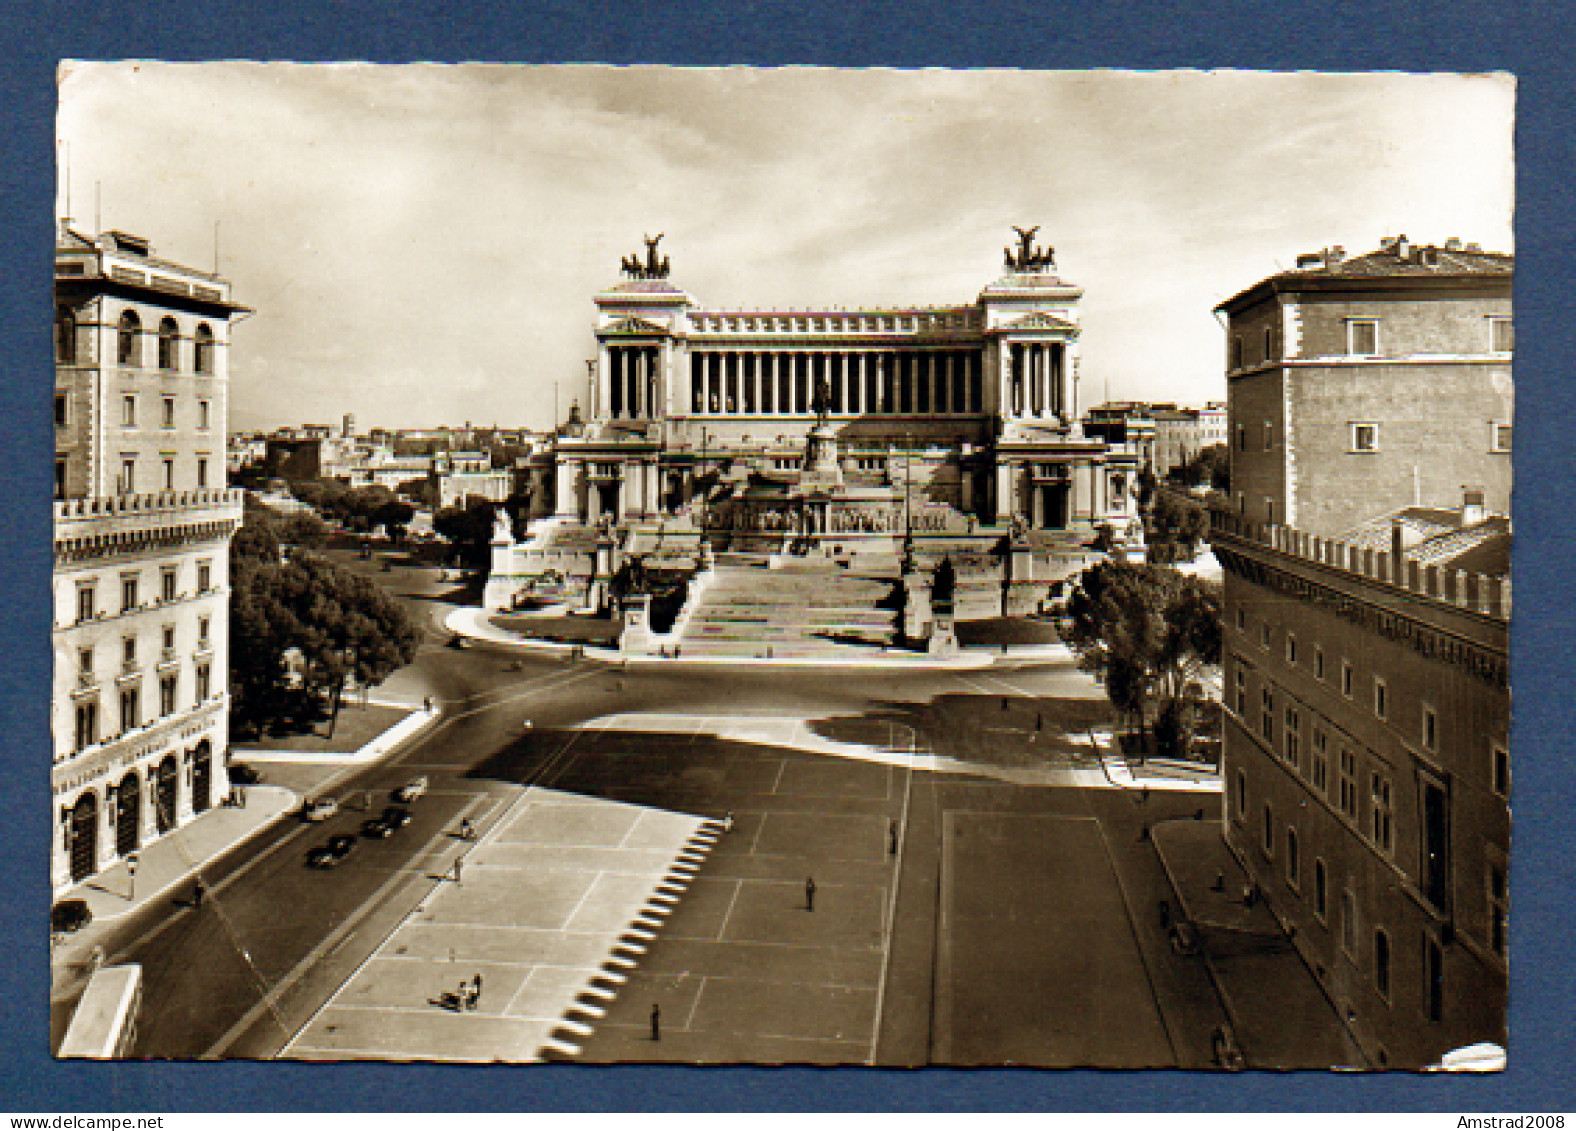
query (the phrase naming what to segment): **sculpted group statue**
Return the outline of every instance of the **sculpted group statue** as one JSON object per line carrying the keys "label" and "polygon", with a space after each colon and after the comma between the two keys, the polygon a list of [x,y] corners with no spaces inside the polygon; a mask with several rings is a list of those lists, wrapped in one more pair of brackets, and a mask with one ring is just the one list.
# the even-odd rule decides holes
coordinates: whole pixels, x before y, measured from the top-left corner
{"label": "sculpted group statue", "polygon": [[1025,229],[1014,226],[1013,229],[1018,235],[1020,242],[1016,250],[1010,246],[1005,249],[1005,265],[1008,270],[1017,271],[1037,271],[1054,269],[1054,248],[1041,248],[1033,245],[1034,235],[1039,231],[1039,226]]}
{"label": "sculpted group statue", "polygon": [[657,258],[657,246],[665,233],[660,233],[655,237],[643,236],[646,247],[646,255],[643,263],[637,254],[625,255],[620,262],[623,273],[636,280],[668,278],[669,270],[669,261],[667,257]]}
{"label": "sculpted group statue", "polygon": [[817,425],[826,425],[831,407],[831,391],[826,378],[823,373],[816,381],[810,406],[816,415]]}

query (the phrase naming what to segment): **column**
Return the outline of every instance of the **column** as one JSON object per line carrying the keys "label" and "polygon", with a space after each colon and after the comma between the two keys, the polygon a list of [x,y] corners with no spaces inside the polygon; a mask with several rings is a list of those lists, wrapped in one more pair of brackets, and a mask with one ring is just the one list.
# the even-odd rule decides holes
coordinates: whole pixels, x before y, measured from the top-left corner
{"label": "column", "polygon": [[764,356],[758,351],[752,351],[748,354],[751,385],[751,408],[753,413],[759,414],[764,412],[762,393],[762,375]]}
{"label": "column", "polygon": [[953,351],[949,351],[945,354],[943,384],[945,402],[943,412],[949,415],[955,411],[955,360],[956,356]]}
{"label": "column", "polygon": [[632,415],[637,419],[643,418],[647,412],[647,395],[649,384],[649,359],[647,347],[639,347],[633,351],[634,355],[634,394],[631,399],[632,403]]}
{"label": "column", "polygon": [[1013,478],[1013,468],[1008,464],[998,462],[995,477],[993,506],[995,519],[998,523],[1011,519],[1014,503]]}
{"label": "column", "polygon": [[935,352],[931,352],[926,355],[926,362],[930,390],[929,399],[929,410],[932,415],[939,415],[945,410],[941,398],[942,388],[941,379],[940,356]]}
{"label": "column", "polygon": [[605,343],[598,342],[597,376],[593,385],[591,402],[588,406],[588,416],[593,419],[601,418],[610,414],[607,390],[610,380],[611,352]]}
{"label": "column", "polygon": [[1066,346],[1059,343],[1054,349],[1052,357],[1053,380],[1056,393],[1056,403],[1055,408],[1058,415],[1070,415],[1074,410],[1072,392],[1068,383],[1069,372],[1066,362]]}

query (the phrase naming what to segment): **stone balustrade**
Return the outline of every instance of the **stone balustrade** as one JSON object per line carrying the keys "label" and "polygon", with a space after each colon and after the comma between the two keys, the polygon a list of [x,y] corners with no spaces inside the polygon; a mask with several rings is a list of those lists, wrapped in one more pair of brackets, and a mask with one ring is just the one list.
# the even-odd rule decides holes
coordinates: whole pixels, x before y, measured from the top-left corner
{"label": "stone balustrade", "polygon": [[1506,576],[1481,574],[1435,565],[1425,565],[1390,552],[1332,537],[1321,537],[1288,526],[1256,522],[1220,508],[1211,512],[1211,530],[1272,547],[1286,554],[1347,572],[1449,605],[1508,621],[1512,605],[1511,580]]}

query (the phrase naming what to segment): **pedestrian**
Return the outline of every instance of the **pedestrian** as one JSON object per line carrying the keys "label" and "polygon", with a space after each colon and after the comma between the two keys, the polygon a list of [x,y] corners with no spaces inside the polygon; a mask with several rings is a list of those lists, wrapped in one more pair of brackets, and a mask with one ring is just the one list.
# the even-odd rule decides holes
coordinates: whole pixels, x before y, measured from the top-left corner
{"label": "pedestrian", "polygon": [[681,651],[680,646],[676,643],[673,654],[673,658],[678,659],[680,656]]}
{"label": "pedestrian", "polygon": [[660,1041],[660,1005],[653,1003],[650,1013],[650,1018],[651,1038],[653,1042]]}
{"label": "pedestrian", "polygon": [[475,835],[473,826],[469,818],[463,818],[460,827],[460,839],[468,841],[474,840]]}
{"label": "pedestrian", "polygon": [[204,882],[199,875],[194,881],[192,900],[193,908],[200,909],[204,900],[206,892]]}
{"label": "pedestrian", "polygon": [[898,848],[898,821],[894,818],[889,821],[889,854],[896,856]]}
{"label": "pedestrian", "polygon": [[453,868],[454,880],[457,886],[462,886],[462,876],[463,858],[456,858]]}
{"label": "pedestrian", "polygon": [[243,785],[236,788],[238,799],[238,807],[242,809],[246,809],[247,799],[247,787]]}
{"label": "pedestrian", "polygon": [[1205,812],[1205,808],[1201,807],[1195,811],[1194,820],[1200,822],[1204,820]]}
{"label": "pedestrian", "polygon": [[806,910],[812,912],[814,908],[814,899],[816,890],[816,886],[813,876],[807,878],[805,884]]}
{"label": "pedestrian", "polygon": [[482,975],[478,972],[474,977],[472,984],[471,997],[471,1002],[473,1010],[478,1006],[482,989]]}
{"label": "pedestrian", "polygon": [[424,712],[430,714],[432,711],[432,699],[430,695],[424,696],[423,703]]}
{"label": "pedestrian", "polygon": [[725,815],[723,822],[723,830],[725,834],[733,832],[734,820],[733,812],[729,811]]}
{"label": "pedestrian", "polygon": [[462,980],[455,993],[456,1008],[460,1011],[468,1011],[470,1006],[469,994],[470,996],[471,985],[468,981]]}

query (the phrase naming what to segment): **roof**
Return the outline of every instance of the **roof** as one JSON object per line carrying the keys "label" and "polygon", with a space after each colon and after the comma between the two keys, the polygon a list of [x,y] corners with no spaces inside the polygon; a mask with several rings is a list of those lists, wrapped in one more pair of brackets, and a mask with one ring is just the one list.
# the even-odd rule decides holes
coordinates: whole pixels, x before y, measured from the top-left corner
{"label": "roof", "polygon": [[1217,310],[1235,311],[1272,293],[1350,289],[1355,285],[1386,287],[1426,282],[1460,286],[1491,282],[1509,284],[1514,272],[1514,254],[1487,251],[1453,238],[1441,245],[1413,243],[1404,235],[1382,239],[1379,249],[1351,258],[1338,246],[1299,256],[1296,267],[1270,275],[1216,306]]}
{"label": "roof", "polygon": [[1436,566],[1496,576],[1508,576],[1510,567],[1511,519],[1500,515],[1489,515],[1464,525],[1462,510],[1425,507],[1407,507],[1371,519],[1341,537],[1340,541],[1363,548],[1386,551],[1391,550],[1394,526],[1399,525],[1408,530],[1404,557],[1423,566]]}

